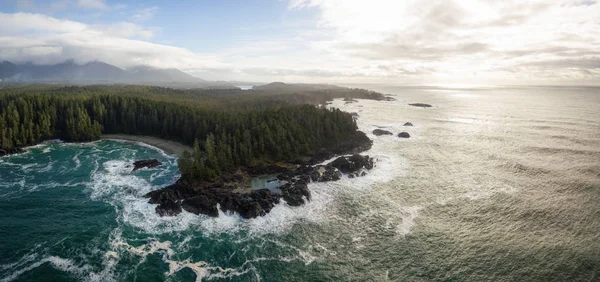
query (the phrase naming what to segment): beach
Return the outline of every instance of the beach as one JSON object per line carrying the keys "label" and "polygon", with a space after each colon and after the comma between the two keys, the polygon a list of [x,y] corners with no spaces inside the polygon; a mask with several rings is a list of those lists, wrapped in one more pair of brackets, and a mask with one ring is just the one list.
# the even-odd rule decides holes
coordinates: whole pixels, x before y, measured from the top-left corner
{"label": "beach", "polygon": [[138,135],[116,134],[104,134],[99,138],[104,139],[111,139],[131,141],[137,142],[141,142],[161,149],[168,154],[174,154],[179,156],[186,150],[193,152],[191,147],[178,142],[166,140],[150,136]]}

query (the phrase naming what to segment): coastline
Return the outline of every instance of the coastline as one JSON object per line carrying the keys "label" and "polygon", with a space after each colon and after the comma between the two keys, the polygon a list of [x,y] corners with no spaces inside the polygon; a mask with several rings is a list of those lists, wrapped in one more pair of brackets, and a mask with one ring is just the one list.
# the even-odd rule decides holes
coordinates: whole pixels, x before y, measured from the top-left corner
{"label": "coastline", "polygon": [[109,139],[130,141],[137,142],[141,142],[161,149],[168,154],[174,154],[180,156],[186,149],[190,152],[193,151],[191,147],[178,142],[162,139],[150,136],[140,135],[116,134],[102,134],[100,137],[101,140],[105,140]]}

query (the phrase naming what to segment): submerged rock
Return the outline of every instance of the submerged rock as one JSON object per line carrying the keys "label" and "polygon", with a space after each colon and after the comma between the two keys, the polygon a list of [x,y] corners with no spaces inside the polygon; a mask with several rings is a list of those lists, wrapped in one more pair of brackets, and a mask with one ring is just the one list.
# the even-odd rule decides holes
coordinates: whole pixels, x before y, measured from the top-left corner
{"label": "submerged rock", "polygon": [[374,129],[372,133],[377,136],[386,135],[393,135],[393,133],[389,131],[380,129]]}
{"label": "submerged rock", "polygon": [[410,134],[407,132],[400,132],[397,136],[401,138],[410,138]]}
{"label": "submerged rock", "polygon": [[412,126],[414,125],[410,122],[407,122],[403,125],[406,126]]}
{"label": "submerged rock", "polygon": [[425,108],[432,107],[432,105],[423,103],[409,103],[408,105],[417,107],[421,107]]}
{"label": "submerged rock", "polygon": [[136,161],[133,163],[134,167],[132,171],[136,171],[142,168],[151,168],[156,167],[162,165],[162,163],[156,159],[147,159],[145,160],[140,160]]}

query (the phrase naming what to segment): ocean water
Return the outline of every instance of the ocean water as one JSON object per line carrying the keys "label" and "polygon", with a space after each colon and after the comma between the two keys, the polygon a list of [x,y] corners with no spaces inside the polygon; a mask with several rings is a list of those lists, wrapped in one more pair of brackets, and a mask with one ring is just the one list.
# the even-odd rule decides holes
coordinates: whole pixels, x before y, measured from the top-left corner
{"label": "ocean water", "polygon": [[[127,142],[103,141],[84,144],[67,144],[54,141],[29,148],[28,153],[0,158],[0,281],[377,281],[600,281],[600,88],[533,88],[482,88],[478,89],[398,88],[378,89],[395,95],[397,102],[361,101],[349,104],[335,100],[333,106],[359,114],[358,124],[374,141],[373,148],[366,153],[377,158],[377,166],[368,176],[328,183],[310,184],[314,200],[302,207],[277,206],[268,216],[245,221],[234,214],[221,214],[217,219],[183,213],[176,217],[160,219],[143,197],[145,193],[172,183],[178,178],[176,159],[155,148]],[[142,158],[159,158],[165,165],[152,169],[131,173],[131,161]],[[369,133],[378,126],[394,132],[408,131],[412,138],[402,139],[393,136],[374,136]],[[432,103],[432,109],[407,106],[409,102]],[[403,127],[408,120],[416,126]]]}

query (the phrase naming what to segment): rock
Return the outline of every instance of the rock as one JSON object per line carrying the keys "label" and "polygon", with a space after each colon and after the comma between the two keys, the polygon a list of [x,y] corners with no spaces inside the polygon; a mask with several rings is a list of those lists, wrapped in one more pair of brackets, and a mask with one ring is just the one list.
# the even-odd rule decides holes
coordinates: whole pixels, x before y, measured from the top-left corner
{"label": "rock", "polygon": [[191,213],[197,214],[203,214],[214,217],[218,217],[217,203],[215,200],[210,198],[205,195],[200,195],[194,197],[183,200],[181,207],[185,210]]}
{"label": "rock", "polygon": [[400,132],[397,136],[401,138],[410,138],[410,134],[407,132]]}
{"label": "rock", "polygon": [[155,209],[155,210],[161,217],[164,216],[175,216],[182,212],[182,207],[176,202],[171,200],[167,200],[158,205]]}
{"label": "rock", "polygon": [[156,167],[162,165],[162,163],[156,159],[148,159],[146,160],[140,160],[136,161],[133,163],[134,167],[132,171],[136,171],[142,168],[151,168]]}
{"label": "rock", "polygon": [[407,122],[403,125],[406,126],[412,126],[414,125],[410,122]]}
{"label": "rock", "polygon": [[[245,218],[253,218],[267,214],[282,198],[291,206],[301,206],[311,199],[311,194],[307,184],[312,180],[320,182],[340,180],[342,173],[336,165],[348,171],[354,170],[352,176],[358,176],[362,169],[369,169],[373,167],[373,160],[367,156],[355,155],[344,157],[334,165],[314,165],[339,155],[355,154],[371,148],[372,142],[363,132],[357,131],[354,135],[347,137],[341,142],[323,148],[311,155],[297,161],[298,166],[280,166],[274,165],[244,168],[240,168],[236,173],[223,173],[219,178],[212,181],[198,182],[187,181],[181,178],[173,184],[159,190],[149,192],[145,196],[150,204],[157,204],[156,211],[160,216],[173,216],[185,211],[196,214],[203,214],[211,216],[219,216],[218,207],[224,212],[235,212]],[[248,188],[248,181],[251,175],[257,175],[277,174],[276,178],[284,183],[280,188],[281,194],[272,192],[268,189],[252,190]],[[135,162],[141,165],[154,164],[152,160]]]}
{"label": "rock", "polygon": [[386,135],[393,135],[393,133],[389,131],[380,129],[374,129],[372,133],[377,136]]}
{"label": "rock", "polygon": [[409,103],[408,105],[417,107],[421,107],[425,108],[432,107],[432,105],[423,103]]}
{"label": "rock", "polygon": [[291,206],[300,206],[305,204],[305,199],[310,201],[311,197],[310,192],[306,183],[302,181],[297,181],[297,182],[285,184],[279,188],[282,192],[282,198]]}
{"label": "rock", "polygon": [[372,169],[374,166],[373,158],[369,157],[368,155],[364,156],[357,154],[355,154],[349,157],[340,157],[335,160],[327,165],[337,168],[340,172],[348,174],[354,174],[359,175],[356,173],[363,169]]}
{"label": "rock", "polygon": [[341,173],[334,168],[330,166],[317,166],[312,168],[312,171],[308,174],[313,182],[321,182],[336,181],[340,179],[341,177]]}
{"label": "rock", "polygon": [[238,210],[237,210],[240,215],[245,218],[254,218],[259,216],[263,216],[270,212],[274,205],[279,202],[279,197],[272,194],[270,190],[266,189],[260,189],[262,190],[257,190],[250,194],[250,199],[246,198],[245,200]]}
{"label": "rock", "polygon": [[0,149],[0,157],[1,157],[14,154],[24,153],[26,151],[21,148],[13,148],[9,149]]}

